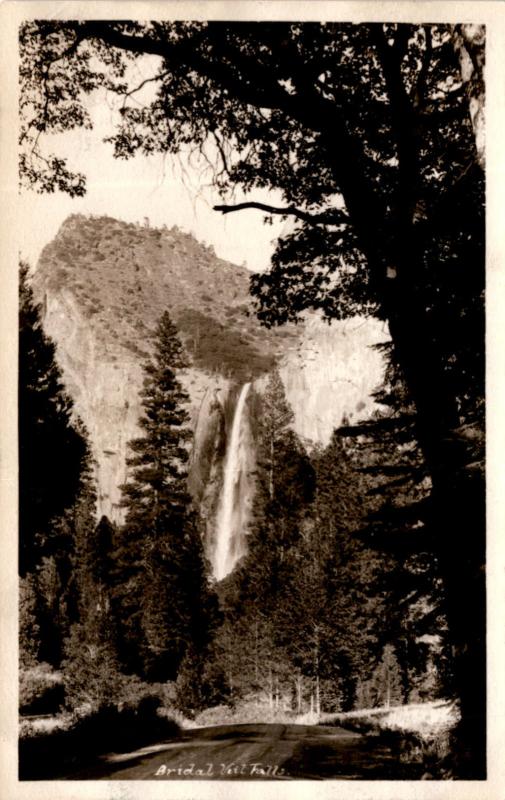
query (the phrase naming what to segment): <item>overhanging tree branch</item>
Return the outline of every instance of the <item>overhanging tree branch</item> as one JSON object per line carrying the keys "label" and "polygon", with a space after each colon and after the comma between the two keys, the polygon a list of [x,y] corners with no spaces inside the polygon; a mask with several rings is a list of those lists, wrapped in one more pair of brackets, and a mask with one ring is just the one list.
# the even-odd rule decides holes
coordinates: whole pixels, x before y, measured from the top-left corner
{"label": "overhanging tree branch", "polygon": [[[222,91],[240,103],[262,109],[278,110],[308,130],[320,135],[320,147],[327,152],[329,166],[335,177],[339,189],[345,197],[348,210],[362,247],[373,267],[377,250],[377,239],[375,227],[371,222],[380,218],[381,210],[375,190],[366,179],[362,143],[346,130],[345,122],[335,104],[323,96],[306,75],[307,65],[296,53],[295,76],[296,93],[290,93],[282,83],[286,67],[279,68],[275,63],[267,63],[230,43],[226,27],[221,23],[212,23],[188,36],[172,41],[157,27],[154,32],[127,32],[122,26],[104,21],[69,22],[65,27],[72,32],[78,41],[95,40],[108,46],[139,55],[146,54],[159,56],[163,61],[163,71],[187,69],[208,78]],[[304,217],[292,211],[284,212],[270,211],[295,215],[311,224],[338,224],[345,220],[322,217],[318,219],[308,215]],[[295,61],[295,48],[288,48],[289,62]],[[378,273],[382,275],[380,263]]]}
{"label": "overhanging tree branch", "polygon": [[241,102],[260,108],[279,109],[308,129],[318,132],[326,132],[329,141],[320,141],[323,147],[328,146],[329,160],[343,191],[358,217],[364,218],[358,227],[364,232],[370,228],[370,219],[375,219],[377,210],[369,185],[363,174],[363,151],[345,129],[345,125],[333,103],[322,96],[302,75],[306,65],[297,63],[297,84],[300,93],[292,95],[281,86],[277,71],[231,46],[223,36],[222,25],[212,22],[205,31],[188,39],[173,42],[148,36],[127,34],[105,22],[84,22],[78,29],[80,39],[97,39],[113,47],[135,53],[146,53],[163,57],[166,68],[186,66],[209,78]]}
{"label": "overhanging tree branch", "polygon": [[285,216],[294,216],[310,224],[318,224],[337,225],[348,224],[349,221],[346,215],[338,211],[323,212],[318,214],[313,214],[304,211],[294,206],[278,207],[263,203],[251,201],[230,205],[217,205],[212,208],[217,211],[226,214],[241,210],[252,209],[257,209],[270,214],[275,214]]}

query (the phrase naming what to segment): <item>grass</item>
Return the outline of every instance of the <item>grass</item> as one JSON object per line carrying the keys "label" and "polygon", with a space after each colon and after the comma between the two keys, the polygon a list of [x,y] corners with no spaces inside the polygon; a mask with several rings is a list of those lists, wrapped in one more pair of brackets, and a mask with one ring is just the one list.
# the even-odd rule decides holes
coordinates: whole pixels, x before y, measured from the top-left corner
{"label": "grass", "polygon": [[293,711],[271,709],[268,703],[256,699],[244,700],[233,706],[221,705],[208,708],[199,713],[193,720],[184,722],[184,727],[210,727],[216,725],[261,724],[273,723],[284,724],[313,724],[310,722],[306,722]]}
{"label": "grass", "polygon": [[415,734],[423,739],[427,739],[450,730],[459,722],[459,713],[455,704],[449,701],[441,700],[426,703],[414,704],[385,708],[366,709],[336,714],[321,714],[320,722],[327,724],[347,724],[374,732],[385,731],[395,731]]}
{"label": "grass", "polygon": [[426,703],[385,708],[367,709],[337,714],[322,715],[319,722],[328,725],[341,725],[354,731],[368,735],[380,737],[389,743],[398,751],[400,760],[406,763],[419,765],[420,777],[424,779],[445,779],[454,777],[453,733],[460,720],[459,710],[453,701],[440,700]]}
{"label": "grass", "polygon": [[46,663],[40,663],[27,667],[20,667],[19,676],[19,700],[21,712],[25,714],[37,715],[54,713],[62,704],[64,694],[62,674]]}

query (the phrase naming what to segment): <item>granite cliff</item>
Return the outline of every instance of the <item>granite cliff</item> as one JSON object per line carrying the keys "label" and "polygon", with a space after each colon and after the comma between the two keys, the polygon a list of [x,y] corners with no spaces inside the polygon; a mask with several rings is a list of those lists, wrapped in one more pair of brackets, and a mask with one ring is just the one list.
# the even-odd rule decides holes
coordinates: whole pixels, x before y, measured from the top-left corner
{"label": "granite cliff", "polygon": [[[373,408],[372,391],[381,383],[382,356],[369,346],[387,337],[380,324],[374,321],[350,320],[329,325],[312,316],[302,323],[268,331],[258,324],[248,294],[249,270],[220,260],[211,249],[176,228],[153,229],[108,218],[73,215],[65,221],[55,239],[43,249],[34,277],[34,293],[42,306],[45,331],[56,341],[58,362],[78,413],[88,430],[97,467],[99,492],[98,512],[118,521],[121,517],[119,485],[125,481],[127,442],[136,435],[143,361],[150,349],[150,337],[162,312],[168,308],[187,350],[189,366],[180,376],[191,398],[190,413],[195,434],[191,458],[191,489],[212,528],[222,479],[223,461],[240,386],[249,381],[260,391],[269,370],[278,365],[295,417],[295,430],[308,441],[325,443],[344,415],[355,419],[367,416]],[[250,468],[255,464],[251,453]]]}

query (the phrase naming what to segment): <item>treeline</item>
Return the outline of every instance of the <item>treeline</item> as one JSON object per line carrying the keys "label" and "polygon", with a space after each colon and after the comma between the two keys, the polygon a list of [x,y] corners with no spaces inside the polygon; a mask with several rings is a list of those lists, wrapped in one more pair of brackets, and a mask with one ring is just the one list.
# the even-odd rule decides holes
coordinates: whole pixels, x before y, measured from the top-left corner
{"label": "treeline", "polygon": [[213,642],[213,665],[220,664],[225,699],[260,699],[272,710],[328,712],[433,699],[450,689],[450,672],[442,590],[429,533],[423,521],[422,504],[429,495],[429,483],[411,430],[404,421],[408,411],[398,385],[390,385],[380,396],[384,410],[368,423],[335,432],[328,446],[309,453],[290,426],[293,419],[279,374],[271,373],[266,390],[256,401],[258,463],[257,488],[247,556],[219,589],[225,618]]}
{"label": "treeline", "polygon": [[430,483],[414,437],[412,407],[393,366],[379,398],[383,411],[368,422],[336,431],[327,447],[309,450],[292,429],[293,416],[278,372],[270,372],[264,392],[249,394],[257,451],[256,488],[246,556],[229,577],[216,586],[203,553],[203,526],[186,487],[190,438],[187,397],[177,377],[185,359],[176,329],[166,312],[158,323],[152,357],[146,362],[139,437],[130,443],[129,479],[122,489],[125,522],[118,528],[105,518],[97,521],[95,476],[84,427],[76,420],[54,359],[54,345],[45,337],[24,266],[20,294],[20,631],[21,705],[26,712],[50,711],[63,704],[72,709],[127,705],[153,693],[188,715],[206,707],[251,701],[273,712],[329,712],[433,698],[450,689],[450,667],[442,592],[429,525]]}

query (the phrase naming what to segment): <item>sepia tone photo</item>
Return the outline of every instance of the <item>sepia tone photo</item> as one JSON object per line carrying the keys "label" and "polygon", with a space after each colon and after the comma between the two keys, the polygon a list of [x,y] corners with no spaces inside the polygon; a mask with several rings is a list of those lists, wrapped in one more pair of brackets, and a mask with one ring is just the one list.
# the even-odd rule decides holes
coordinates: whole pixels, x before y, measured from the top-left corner
{"label": "sepia tone photo", "polygon": [[19,23],[19,182],[28,231],[19,236],[18,450],[19,454],[19,781],[277,782],[316,781],[486,781],[485,255],[485,75],[487,26],[481,22],[337,21],[329,19],[174,17],[76,15],[63,18],[28,16]]}

